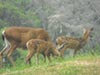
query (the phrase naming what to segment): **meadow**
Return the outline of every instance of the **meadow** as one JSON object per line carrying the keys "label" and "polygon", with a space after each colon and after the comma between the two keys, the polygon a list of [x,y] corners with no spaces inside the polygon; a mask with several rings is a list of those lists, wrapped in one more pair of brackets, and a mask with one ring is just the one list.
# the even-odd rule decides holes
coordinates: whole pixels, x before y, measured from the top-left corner
{"label": "meadow", "polygon": [[[48,59],[46,63],[45,64],[41,55],[40,56],[40,62],[37,66],[35,59],[36,60],[34,56],[32,59],[32,64],[30,65],[26,65],[25,62],[25,56],[27,52],[28,51],[21,51],[22,55],[23,55],[22,57],[17,59],[16,63],[16,67],[12,67],[8,65],[7,65],[3,68],[0,69],[0,75],[100,75],[100,54],[98,52],[93,55],[91,53],[87,53],[81,54],[76,55],[76,57],[70,57],[72,56],[62,58],[60,57],[56,58],[52,58],[52,62],[48,62]],[[20,59],[24,58],[23,60]]]}

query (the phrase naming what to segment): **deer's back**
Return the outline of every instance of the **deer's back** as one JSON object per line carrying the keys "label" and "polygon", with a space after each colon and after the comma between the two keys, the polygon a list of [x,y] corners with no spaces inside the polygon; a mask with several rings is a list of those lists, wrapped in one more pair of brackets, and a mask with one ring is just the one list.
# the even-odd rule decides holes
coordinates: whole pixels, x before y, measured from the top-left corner
{"label": "deer's back", "polygon": [[5,35],[8,41],[13,41],[19,45],[19,47],[25,47],[27,41],[31,39],[38,39],[36,38],[41,39],[46,41],[50,40],[50,38],[46,30],[45,30],[41,28],[37,28],[23,27],[9,27],[11,28],[7,28],[5,31]]}
{"label": "deer's back", "polygon": [[37,50],[42,53],[43,53],[47,50],[53,49],[51,48],[53,47],[51,43],[40,39],[32,39],[28,41],[27,44],[28,49],[29,48],[33,48],[33,50]]}

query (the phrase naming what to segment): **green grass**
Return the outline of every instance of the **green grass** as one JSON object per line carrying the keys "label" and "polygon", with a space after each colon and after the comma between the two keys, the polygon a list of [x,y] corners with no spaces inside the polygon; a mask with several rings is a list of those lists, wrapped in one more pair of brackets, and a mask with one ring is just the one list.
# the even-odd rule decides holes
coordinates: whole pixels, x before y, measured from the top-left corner
{"label": "green grass", "polygon": [[31,66],[27,65],[26,65],[24,60],[17,60],[16,63],[16,67],[7,67],[0,69],[0,75],[100,75],[100,56],[99,54],[92,56],[94,55],[89,54],[86,54],[82,55],[77,55],[77,56],[73,58],[74,57],[56,58],[58,59],[52,58],[52,62],[50,64],[48,61],[45,63],[43,62],[43,58],[40,59],[40,64],[38,65],[35,64],[35,59],[33,56],[32,60],[32,64]]}

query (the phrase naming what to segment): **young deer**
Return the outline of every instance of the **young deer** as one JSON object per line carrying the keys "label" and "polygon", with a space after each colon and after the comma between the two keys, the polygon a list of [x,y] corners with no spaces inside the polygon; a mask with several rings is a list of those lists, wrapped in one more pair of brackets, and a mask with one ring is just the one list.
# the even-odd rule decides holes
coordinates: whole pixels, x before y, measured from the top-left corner
{"label": "young deer", "polygon": [[[76,53],[76,52],[80,50],[80,49],[84,47],[84,44],[85,46],[87,42],[89,38],[89,37],[93,37],[91,35],[91,31],[94,29],[92,28],[88,29],[85,29],[84,34],[83,32],[83,37],[79,38],[70,37],[62,36],[58,37],[56,40],[56,42],[58,50],[60,50],[61,54],[61,56],[64,56],[64,51],[69,48],[72,49],[74,49],[74,57]],[[59,47],[60,47],[60,48],[59,49]]]}
{"label": "young deer", "polygon": [[36,53],[37,55],[36,54],[37,58],[37,65],[39,61],[39,55],[40,53],[44,56],[44,60],[46,63],[46,56],[48,58],[49,62],[51,61],[50,57],[51,53],[53,56],[60,56],[60,52],[55,48],[57,47],[53,47],[55,46],[51,43],[53,42],[47,41],[46,41],[38,39],[33,39],[29,40],[26,44],[28,50],[28,54],[26,58],[26,63],[28,64],[32,63],[31,62],[32,55],[33,57]]}

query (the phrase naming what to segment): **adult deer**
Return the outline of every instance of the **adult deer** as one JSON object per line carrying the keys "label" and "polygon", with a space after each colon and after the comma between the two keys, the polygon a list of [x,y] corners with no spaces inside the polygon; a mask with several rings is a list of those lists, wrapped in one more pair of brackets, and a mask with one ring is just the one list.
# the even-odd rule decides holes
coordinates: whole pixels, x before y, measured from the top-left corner
{"label": "adult deer", "polygon": [[[84,30],[83,35],[81,38],[70,37],[62,36],[58,37],[56,40],[57,47],[60,51],[61,52],[61,56],[64,56],[64,51],[69,48],[70,49],[74,49],[74,57],[77,52],[78,51],[85,46],[89,38],[89,37],[93,37],[91,35],[91,31],[93,31],[93,28],[88,29],[88,28]],[[59,47],[60,47],[60,48],[59,49]]]}
{"label": "adult deer", "polygon": [[37,28],[25,27],[10,27],[6,29],[2,32],[2,37],[5,42],[5,46],[1,52],[0,51],[0,56],[3,56],[4,53],[7,53],[7,56],[10,61],[14,67],[15,64],[11,56],[13,52],[16,48],[24,48],[25,50],[26,46],[26,42],[30,40],[31,39],[41,39],[46,41],[50,41],[50,38],[47,31],[41,28]]}
{"label": "adult deer", "polygon": [[26,63],[30,64],[31,62],[32,55],[33,57],[36,53],[37,55],[37,65],[39,62],[39,54],[42,54],[44,56],[44,60],[46,63],[46,56],[48,58],[49,62],[51,61],[50,57],[51,53],[53,56],[60,56],[60,53],[53,44],[53,43],[49,41],[45,41],[40,39],[32,39],[28,41],[26,45],[28,50],[28,54],[26,58]]}

